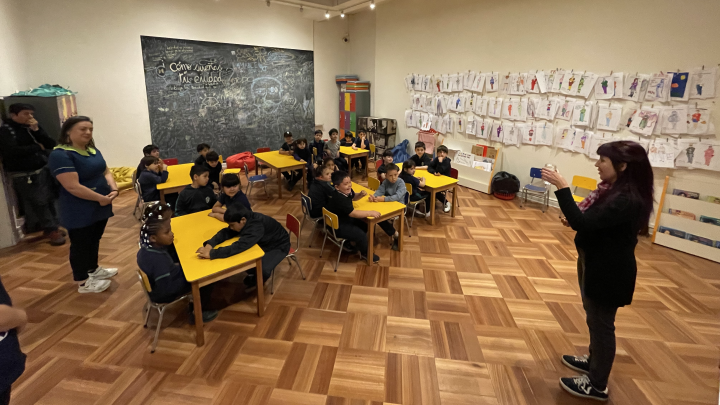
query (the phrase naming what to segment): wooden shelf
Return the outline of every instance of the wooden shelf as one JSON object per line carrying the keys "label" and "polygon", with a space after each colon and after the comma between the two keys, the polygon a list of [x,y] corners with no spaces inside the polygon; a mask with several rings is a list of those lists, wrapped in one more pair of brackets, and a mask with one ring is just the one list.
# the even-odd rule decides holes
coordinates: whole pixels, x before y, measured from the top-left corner
{"label": "wooden shelf", "polygon": [[655,243],[664,246],[717,262],[720,262],[720,249],[708,246],[695,242],[660,233],[655,235]]}

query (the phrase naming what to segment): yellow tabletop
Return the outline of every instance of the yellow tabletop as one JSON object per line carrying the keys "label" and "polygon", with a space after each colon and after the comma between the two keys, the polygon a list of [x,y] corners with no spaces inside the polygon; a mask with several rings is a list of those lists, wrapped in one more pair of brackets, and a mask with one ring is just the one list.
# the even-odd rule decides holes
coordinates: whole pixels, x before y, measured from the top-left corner
{"label": "yellow tabletop", "polygon": [[416,170],[414,177],[424,177],[426,187],[433,188],[437,188],[446,186],[458,183],[458,180],[444,175],[436,176],[430,173],[426,170]]}
{"label": "yellow tabletop", "polygon": [[[247,262],[253,261],[264,256],[263,250],[257,245],[242,253],[227,258],[211,260],[198,258],[196,251],[205,241],[210,239],[220,230],[228,225],[207,215],[212,211],[208,210],[179,217],[172,218],[171,223],[175,238],[174,244],[187,281],[192,282],[204,278]],[[228,246],[239,238],[234,238],[219,245],[221,247]]]}
{"label": "yellow tabletop", "polygon": [[243,169],[237,168],[229,168],[231,169],[226,169],[222,172],[225,174],[239,174],[244,171],[244,167]]}
{"label": "yellow tabletop", "polygon": [[369,150],[361,149],[353,150],[353,147],[341,146],[339,148],[339,152],[342,154],[349,155],[349,156],[362,154],[369,153]]}
{"label": "yellow tabletop", "polygon": [[167,170],[169,174],[168,178],[166,182],[161,184],[157,184],[157,189],[162,190],[179,187],[186,186],[192,183],[192,180],[190,176],[190,170],[195,163],[167,166]]}
{"label": "yellow tabletop", "polygon": [[359,210],[378,211],[382,216],[401,210],[405,209],[405,205],[399,202],[370,202],[368,196],[374,194],[373,191],[363,186],[353,182],[352,184],[352,188],[355,193],[359,193],[364,190],[368,195],[356,201],[353,201],[354,208]]}
{"label": "yellow tabletop", "polygon": [[269,152],[255,153],[254,156],[259,159],[277,169],[281,169],[296,166],[307,163],[304,160],[298,161],[291,155],[281,155],[278,150]]}

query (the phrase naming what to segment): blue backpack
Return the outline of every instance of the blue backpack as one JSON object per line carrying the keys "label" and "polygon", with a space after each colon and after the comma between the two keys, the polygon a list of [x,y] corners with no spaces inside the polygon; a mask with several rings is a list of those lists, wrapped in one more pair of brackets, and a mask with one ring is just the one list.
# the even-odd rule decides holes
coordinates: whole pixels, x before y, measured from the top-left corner
{"label": "blue backpack", "polygon": [[401,164],[410,158],[410,154],[408,154],[407,149],[409,141],[404,139],[400,144],[396,145],[392,150],[393,156],[393,161]]}

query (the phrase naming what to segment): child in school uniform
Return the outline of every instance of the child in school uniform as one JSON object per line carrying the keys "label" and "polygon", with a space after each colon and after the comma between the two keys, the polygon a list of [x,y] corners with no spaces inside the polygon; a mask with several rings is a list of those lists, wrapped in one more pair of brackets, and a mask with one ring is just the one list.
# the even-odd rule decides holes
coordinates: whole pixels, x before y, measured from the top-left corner
{"label": "child in school uniform", "polygon": [[[302,160],[306,162],[307,180],[310,185],[313,179],[313,171],[317,164],[313,160],[313,156],[311,151],[305,138],[301,138],[294,142],[293,155],[295,159],[299,161]],[[302,171],[297,169],[295,176],[295,181],[288,184],[288,190],[291,191],[295,184],[302,179]]]}
{"label": "child in school uniform", "polygon": [[192,180],[192,184],[188,186],[180,192],[176,204],[176,208],[175,212],[177,216],[181,216],[212,209],[217,201],[216,196],[212,189],[208,184],[209,180],[209,169],[203,165],[194,165],[190,171],[190,176]]}
{"label": "child in school uniform", "polygon": [[[167,170],[162,170],[162,162],[159,158],[152,156],[147,156],[142,159],[141,163],[146,168],[139,175],[138,180],[140,184],[143,200],[144,202],[158,201],[160,198],[160,193],[157,189],[157,184],[161,184],[167,181],[169,174]],[[169,195],[166,195],[166,203],[168,199]],[[171,203],[175,203],[174,199]]]}
{"label": "child in school uniform", "polygon": [[332,169],[332,172],[334,172],[339,170],[336,164],[334,159],[330,157],[327,157],[323,159],[322,167],[323,165]]}
{"label": "child in school uniform", "polygon": [[347,171],[348,168],[347,161],[340,156],[339,149],[342,145],[338,140],[338,130],[333,128],[329,133],[330,137],[330,141],[326,142],[324,147],[325,152],[327,156],[333,159],[335,163],[339,170],[343,171]]}
{"label": "child in school uniform", "polygon": [[213,189],[217,189],[219,192],[220,180],[220,175],[222,171],[222,166],[219,162],[219,156],[217,152],[213,151],[208,151],[205,156],[205,161],[203,164],[209,171],[209,183]]}
{"label": "child in school uniform", "polygon": [[[271,217],[233,206],[224,213],[224,221],[228,223],[228,228],[222,229],[212,238],[204,243],[197,251],[199,257],[205,259],[216,259],[225,258],[242,253],[257,244],[265,253],[262,259],[262,276],[264,282],[271,276],[274,269],[289,253],[291,246],[289,234],[279,222]],[[257,269],[250,269],[244,281],[247,293],[257,287]],[[220,243],[236,237],[240,238],[229,246],[216,248]]]}
{"label": "child in school uniform", "polygon": [[221,180],[221,187],[222,191],[217,201],[212,208],[212,212],[208,215],[224,222],[224,215],[227,210],[232,207],[243,208],[252,211],[250,203],[247,197],[240,188],[241,184],[238,175],[231,173],[224,174]]}
{"label": "child in school uniform", "polygon": [[351,131],[345,131],[344,136],[340,143],[340,146],[350,147],[354,146],[355,140]]}
{"label": "child in school uniform", "polygon": [[388,164],[392,164],[394,162],[393,155],[392,151],[390,149],[386,149],[383,153],[382,157],[383,163],[377,170],[377,176],[378,180],[382,183],[386,176],[386,168]]}
{"label": "child in school uniform", "polygon": [[201,165],[205,163],[206,161],[206,155],[210,150],[210,145],[209,145],[205,143],[200,143],[202,144],[197,145],[196,149],[199,154],[194,163],[197,165]]}
{"label": "child in school uniform", "polygon": [[319,166],[315,172],[315,180],[310,185],[308,193],[312,204],[310,212],[310,216],[313,218],[317,218],[322,217],[322,208],[326,208],[328,197],[333,191],[334,189],[331,183],[331,176],[334,171],[330,166]]}
{"label": "child in school uniform", "polygon": [[[447,157],[448,153],[448,148],[444,145],[440,145],[437,149],[437,157],[432,160],[428,167],[428,172],[437,176],[445,175],[449,177],[451,173],[451,163],[449,158]],[[437,193],[436,196],[437,200],[441,202],[444,206],[444,212],[450,212],[451,208],[450,202],[446,200],[445,192],[441,193]]]}
{"label": "child in school uniform", "polygon": [[424,142],[417,142],[415,145],[415,150],[416,154],[411,157],[411,160],[415,163],[416,169],[421,170],[427,170],[428,167],[432,160],[431,156],[425,153],[425,146]]}
{"label": "child in school uniform", "polygon": [[[361,198],[366,195],[365,190],[356,195],[352,189],[352,183],[348,173],[339,171],[332,174],[331,180],[335,189],[332,194],[330,194],[326,209],[331,212],[337,215],[339,223],[339,227],[335,232],[338,237],[346,239],[354,244],[354,251],[358,251],[363,259],[367,258],[368,247],[367,232],[367,224],[360,219],[370,217],[376,218],[380,217],[379,211],[372,211],[356,210],[353,205],[353,201]],[[374,254],[372,259],[373,263],[378,263],[379,257]]]}
{"label": "child in school uniform", "polygon": [[322,130],[316,130],[314,134],[314,140],[310,144],[310,149],[312,152],[314,148],[317,152],[317,156],[315,156],[315,160],[317,164],[321,164],[323,160],[324,156],[324,149],[325,141],[322,140],[323,133]]}
{"label": "child in school uniform", "polygon": [[26,356],[21,350],[18,337],[18,333],[26,327],[28,320],[26,312],[19,308],[13,306],[11,298],[8,293],[1,280],[0,281],[0,371],[0,404],[5,405],[10,403],[12,384],[24,373],[26,364]]}
{"label": "child in school uniform", "polygon": [[[160,158],[159,147],[155,146],[157,145],[148,145],[143,148],[143,157],[152,156],[157,157],[155,158]],[[146,169],[141,160],[137,168],[136,174],[136,178],[139,177],[140,173]]]}
{"label": "child in school uniform", "polygon": [[[153,301],[159,303],[166,303],[174,301],[178,297],[191,291],[191,286],[185,277],[173,244],[174,236],[171,227],[171,219],[173,212],[169,205],[158,202],[144,209],[143,224],[140,231],[140,249],[137,254],[137,265],[144,272],[148,279],[152,290],[149,294]],[[208,308],[213,285],[208,285],[200,289],[202,308]],[[218,316],[218,311],[208,310],[202,310],[203,322],[210,322]],[[195,322],[191,304],[191,322]]]}
{"label": "child in school uniform", "polygon": [[[396,165],[390,163],[385,169],[386,177],[374,194],[369,197],[370,202],[399,202],[404,203],[404,199],[407,192],[405,184],[403,180],[399,178],[399,171]],[[394,229],[392,220],[379,222],[380,227],[393,239],[392,250],[398,250],[398,241],[399,233]]]}
{"label": "child in school uniform", "polygon": [[[279,154],[284,155],[293,156],[294,152],[295,144],[293,140],[293,135],[290,131],[286,131],[283,135],[284,141],[279,150]],[[301,177],[300,178],[301,174],[298,174],[296,170],[291,172],[282,172],[282,174],[286,180],[286,188],[290,191]]]}
{"label": "child in school uniform", "polygon": [[414,176],[416,168],[415,164],[413,160],[408,160],[403,163],[402,172],[399,177],[406,183],[412,185],[412,192],[409,199],[411,201],[425,200],[425,216],[427,219],[430,215],[430,199],[431,195],[432,194],[421,189],[425,186],[425,181],[424,177],[418,178]]}
{"label": "child in school uniform", "polygon": [[[369,150],[369,139],[368,141],[366,131],[360,130],[357,137],[355,139],[353,145],[354,150],[362,149]],[[351,162],[358,172],[362,172],[364,168],[364,158],[354,158]]]}

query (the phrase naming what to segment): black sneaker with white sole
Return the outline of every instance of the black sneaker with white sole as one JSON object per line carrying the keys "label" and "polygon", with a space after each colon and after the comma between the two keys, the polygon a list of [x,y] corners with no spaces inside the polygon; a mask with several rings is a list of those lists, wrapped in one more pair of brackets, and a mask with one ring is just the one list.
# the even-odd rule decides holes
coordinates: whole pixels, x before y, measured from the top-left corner
{"label": "black sneaker with white sole", "polygon": [[609,397],[607,387],[603,392],[593,387],[588,376],[586,375],[576,377],[570,377],[560,378],[560,386],[571,395],[583,398],[601,401],[607,401]]}
{"label": "black sneaker with white sole", "polygon": [[587,355],[580,356],[564,355],[562,357],[562,363],[567,367],[574,370],[585,374],[589,373],[589,360]]}

